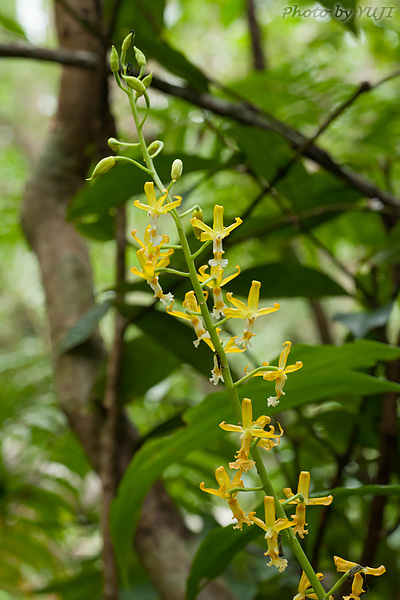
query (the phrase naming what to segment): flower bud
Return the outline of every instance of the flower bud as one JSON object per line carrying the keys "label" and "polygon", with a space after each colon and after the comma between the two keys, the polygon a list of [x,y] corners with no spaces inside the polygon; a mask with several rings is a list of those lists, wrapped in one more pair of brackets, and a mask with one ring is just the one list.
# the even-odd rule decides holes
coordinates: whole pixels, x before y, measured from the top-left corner
{"label": "flower bud", "polygon": [[183,171],[183,164],[181,160],[179,159],[175,159],[172,165],[171,170],[171,179],[174,181],[178,180],[181,176]]}
{"label": "flower bud", "polygon": [[121,147],[120,143],[117,139],[113,138],[109,138],[108,140],[108,144],[111,149],[115,152],[117,152],[119,151]]}
{"label": "flower bud", "polygon": [[111,50],[110,57],[110,67],[112,72],[114,73],[119,71],[119,58],[118,53],[115,47],[113,45]]}
{"label": "flower bud", "polygon": [[152,79],[153,73],[151,72],[150,74],[145,77],[144,77],[142,81],[146,89],[149,87],[152,81]]}
{"label": "flower bud", "polygon": [[93,171],[92,175],[90,178],[86,179],[88,181],[93,179],[93,178],[106,173],[107,172],[115,165],[115,159],[112,155],[101,160],[100,161],[96,166]]}
{"label": "flower bud", "polygon": [[162,143],[158,140],[155,140],[149,145],[147,149],[150,155],[156,152],[159,148],[161,144]]}
{"label": "flower bud", "polygon": [[[201,208],[197,208],[193,211],[192,216],[192,218],[195,218],[204,223],[203,218],[203,213]],[[196,238],[200,240],[201,234],[202,234],[202,230],[194,226],[193,227],[193,231]]]}
{"label": "flower bud", "polygon": [[146,63],[146,58],[142,51],[138,48],[135,45],[134,48],[135,57],[139,67],[145,67]]}
{"label": "flower bud", "polygon": [[143,94],[146,90],[146,88],[143,82],[139,79],[135,77],[131,76],[123,75],[124,80],[126,81],[127,85],[136,91],[139,95]]}
{"label": "flower bud", "polygon": [[122,43],[122,45],[121,47],[123,52],[127,52],[131,45],[135,35],[134,31],[131,31],[125,38]]}

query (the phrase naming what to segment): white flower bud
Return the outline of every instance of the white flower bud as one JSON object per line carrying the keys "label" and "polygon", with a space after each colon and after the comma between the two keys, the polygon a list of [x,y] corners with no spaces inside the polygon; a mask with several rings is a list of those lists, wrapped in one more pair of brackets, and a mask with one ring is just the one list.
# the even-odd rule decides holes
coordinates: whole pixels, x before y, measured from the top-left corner
{"label": "white flower bud", "polygon": [[178,180],[181,176],[183,171],[183,164],[181,160],[179,159],[175,159],[172,165],[171,170],[171,179],[174,181]]}

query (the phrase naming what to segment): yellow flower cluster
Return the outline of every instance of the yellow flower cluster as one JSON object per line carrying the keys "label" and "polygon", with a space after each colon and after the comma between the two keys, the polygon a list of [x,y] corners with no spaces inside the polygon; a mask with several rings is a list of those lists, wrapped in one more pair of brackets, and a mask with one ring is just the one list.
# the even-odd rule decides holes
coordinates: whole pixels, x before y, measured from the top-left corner
{"label": "yellow flower cluster", "polygon": [[[275,498],[271,496],[264,496],[265,522],[260,519],[253,513],[245,514],[235,499],[235,512],[229,502],[233,494],[228,491],[234,488],[245,488],[241,479],[243,473],[253,468],[255,464],[250,455],[252,443],[266,450],[270,450],[279,444],[283,431],[278,422],[279,433],[275,433],[275,428],[270,423],[270,417],[263,415],[254,420],[251,399],[244,398],[242,404],[242,425],[227,424],[223,421],[219,425],[224,431],[240,433],[241,446],[237,453],[234,462],[229,463],[229,468],[239,470],[230,484],[225,483],[224,489],[213,490],[204,487],[204,481],[199,485],[202,490],[227,499],[234,516],[238,521],[236,528],[241,528],[244,523],[248,525],[254,523],[264,530],[268,548],[265,554],[271,559],[267,566],[274,566],[282,571],[287,567],[287,560],[282,557],[279,545],[279,535],[282,530],[291,527],[302,539],[307,532],[305,518],[306,505],[329,505],[332,501],[332,496],[309,499],[310,474],[305,471],[300,473],[297,495],[293,494],[289,488],[284,489],[284,493],[289,500],[280,500],[289,504],[296,504],[296,513],[291,520],[284,518],[275,518]],[[220,483],[217,473],[223,473],[226,483],[231,481],[223,466],[216,470],[216,479]],[[241,490],[235,489],[234,496]],[[291,497],[295,498],[290,502]],[[264,429],[268,426],[268,430]]]}

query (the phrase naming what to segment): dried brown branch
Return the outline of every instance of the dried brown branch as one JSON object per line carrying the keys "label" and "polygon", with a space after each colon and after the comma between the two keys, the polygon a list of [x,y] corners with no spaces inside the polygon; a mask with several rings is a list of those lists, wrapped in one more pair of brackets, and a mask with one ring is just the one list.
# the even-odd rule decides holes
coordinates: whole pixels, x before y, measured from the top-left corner
{"label": "dried brown branch", "polygon": [[257,18],[254,0],[246,0],[246,11],[252,45],[253,65],[255,70],[261,71],[266,69],[266,63],[265,56],[262,47],[262,39],[260,26]]}
{"label": "dried brown branch", "polygon": [[63,48],[51,49],[41,47],[37,47],[24,43],[0,43],[0,57],[13,58],[23,58],[53,62],[63,65],[77,66],[87,69],[95,69],[98,65],[98,57],[95,53],[83,50],[75,50]]}
{"label": "dried brown branch", "polygon": [[[399,201],[389,192],[382,190],[372,182],[343,165],[336,162],[328,152],[312,143],[299,132],[257,107],[246,102],[233,103],[213,96],[207,93],[199,93],[195,90],[187,86],[180,86],[172,84],[158,78],[153,78],[152,87],[167,94],[183,99],[195,105],[219,115],[235,120],[246,125],[274,132],[285,138],[296,150],[307,145],[303,154],[339,179],[344,181],[367,197],[380,199],[385,205],[399,209]],[[373,84],[368,84],[371,90],[396,77],[400,76],[400,71],[396,71]],[[0,44],[0,56],[16,56],[4,47],[9,45]],[[32,49],[29,58],[43,59],[40,52]],[[92,69],[92,62],[89,58],[87,67]],[[51,54],[48,60],[55,60],[55,55]],[[28,52],[23,56],[28,57]]]}

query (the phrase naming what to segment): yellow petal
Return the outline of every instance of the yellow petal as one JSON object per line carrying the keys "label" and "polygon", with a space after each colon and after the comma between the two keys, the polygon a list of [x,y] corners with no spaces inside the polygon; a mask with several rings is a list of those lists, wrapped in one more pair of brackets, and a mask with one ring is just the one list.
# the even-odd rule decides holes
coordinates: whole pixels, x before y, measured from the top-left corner
{"label": "yellow petal", "polygon": [[253,280],[252,283],[249,293],[248,298],[248,308],[250,312],[256,312],[258,307],[259,300],[259,296],[261,285],[260,281]]}
{"label": "yellow petal", "polygon": [[155,193],[154,184],[153,182],[146,182],[144,186],[144,190],[150,207],[155,208],[156,204],[156,197]]}
{"label": "yellow petal", "polygon": [[223,207],[219,205],[215,205],[214,208],[213,217],[213,227],[214,233],[221,233],[223,229],[223,215],[224,209]]}
{"label": "yellow petal", "polygon": [[325,497],[309,499],[307,502],[307,505],[327,505],[331,504],[333,500],[333,495],[328,495],[330,496]]}
{"label": "yellow petal", "polygon": [[272,529],[274,527],[275,523],[275,502],[274,497],[270,496],[265,496],[264,498],[265,520],[265,524],[267,528],[268,529]]}
{"label": "yellow petal", "polygon": [[283,343],[284,348],[280,354],[279,363],[279,369],[284,369],[286,365],[287,360],[291,347],[291,341],[287,341]]}
{"label": "yellow petal", "polygon": [[377,568],[365,567],[363,570],[363,572],[370,575],[379,576],[385,573],[386,572],[386,568],[382,565],[381,566]]}
{"label": "yellow petal", "polygon": [[295,365],[289,365],[289,366],[285,368],[285,373],[288,373],[296,371],[302,368],[303,367],[303,363],[301,361],[297,361]]}
{"label": "yellow petal", "polygon": [[224,498],[224,495],[223,495],[217,490],[209,488],[205,488],[205,483],[203,482],[201,482],[199,486],[201,490],[213,495],[223,498]]}
{"label": "yellow petal", "polygon": [[266,307],[255,311],[255,316],[257,317],[269,314],[276,311],[280,309],[280,305],[278,303],[274,303],[274,307]]}
{"label": "yellow petal", "polygon": [[224,421],[219,424],[219,427],[226,431],[233,432],[238,432],[242,433],[243,432],[243,428],[242,427],[237,425],[234,425],[226,424]]}
{"label": "yellow petal", "polygon": [[299,474],[298,489],[297,491],[303,495],[306,502],[308,501],[310,482],[310,473],[306,471],[301,471],[300,476]]}
{"label": "yellow petal", "polygon": [[334,563],[337,568],[338,573],[339,572],[345,572],[351,569],[356,566],[358,566],[357,563],[351,562],[352,561],[347,561],[337,556],[334,556]]}
{"label": "yellow petal", "polygon": [[246,398],[244,398],[242,402],[242,419],[243,429],[246,430],[250,430],[250,429],[252,425],[252,404],[250,399]]}

